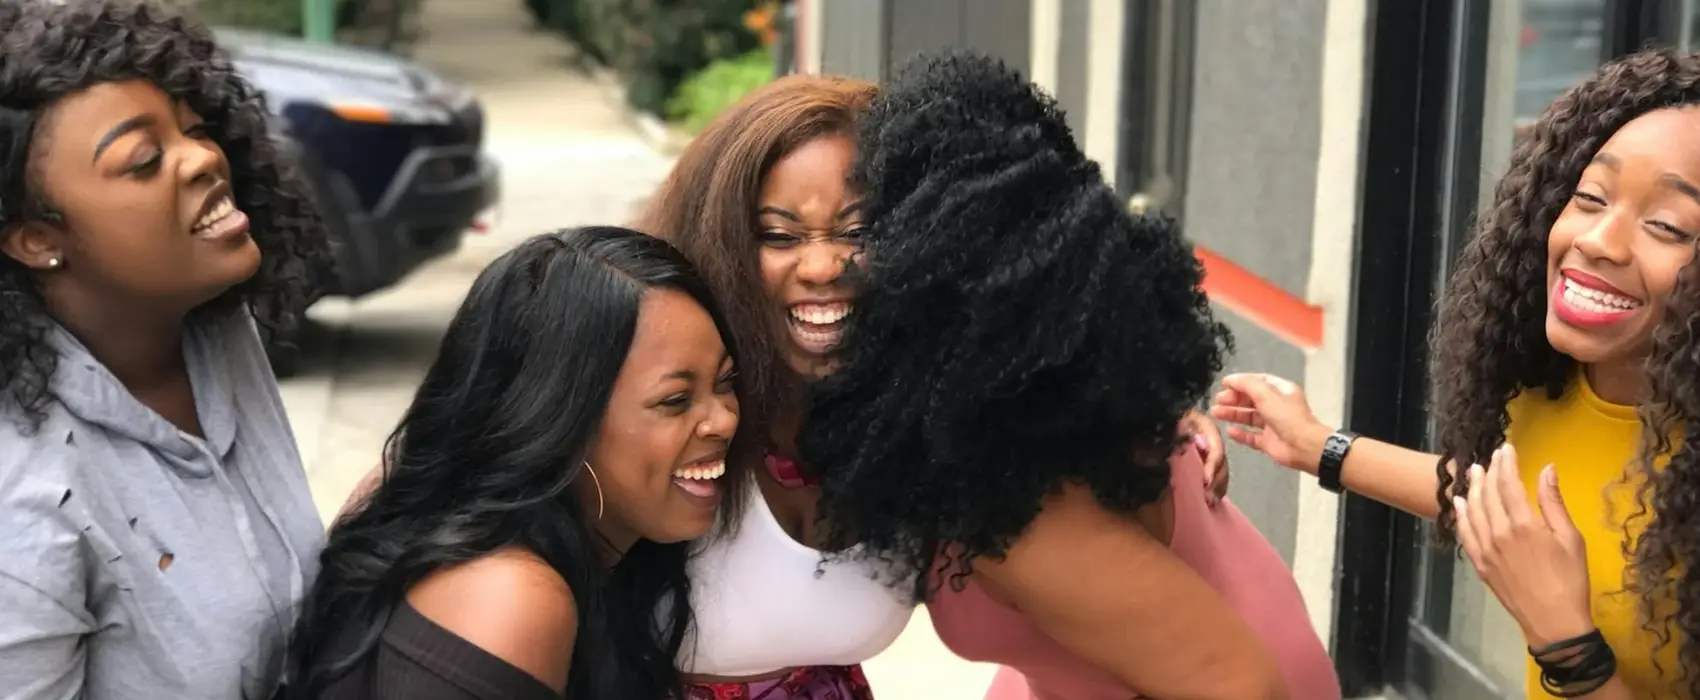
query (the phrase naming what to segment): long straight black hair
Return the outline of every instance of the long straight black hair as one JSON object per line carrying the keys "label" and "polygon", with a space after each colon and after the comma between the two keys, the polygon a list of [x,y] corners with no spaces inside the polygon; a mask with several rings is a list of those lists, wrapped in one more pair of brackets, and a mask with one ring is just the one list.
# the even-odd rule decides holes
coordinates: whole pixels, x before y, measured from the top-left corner
{"label": "long straight black hair", "polygon": [[533,551],[563,576],[575,595],[580,622],[566,697],[587,700],[656,700],[675,695],[681,684],[675,661],[691,622],[686,543],[637,542],[611,571],[599,562],[597,536],[568,485],[579,475],[636,331],[641,296],[652,288],[683,291],[708,310],[730,351],[732,340],[705,286],[682,255],[662,240],[621,227],[589,227],[536,236],[497,259],[479,276],[446,332],[438,356],[386,447],[385,479],[368,500],[333,526],[321,558],[322,570],[304,604],[293,660],[292,695],[314,699],[336,680],[370,659],[391,613],[409,587],[434,570],[515,545]]}

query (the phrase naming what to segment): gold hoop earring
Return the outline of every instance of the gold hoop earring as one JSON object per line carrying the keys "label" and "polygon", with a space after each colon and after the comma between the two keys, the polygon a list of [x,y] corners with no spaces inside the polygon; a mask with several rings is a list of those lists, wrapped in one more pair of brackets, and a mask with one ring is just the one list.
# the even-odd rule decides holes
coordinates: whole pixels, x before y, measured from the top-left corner
{"label": "gold hoop earring", "polygon": [[583,464],[592,479],[598,498],[598,511],[596,519],[601,520],[604,512],[604,496],[597,475],[586,460]]}

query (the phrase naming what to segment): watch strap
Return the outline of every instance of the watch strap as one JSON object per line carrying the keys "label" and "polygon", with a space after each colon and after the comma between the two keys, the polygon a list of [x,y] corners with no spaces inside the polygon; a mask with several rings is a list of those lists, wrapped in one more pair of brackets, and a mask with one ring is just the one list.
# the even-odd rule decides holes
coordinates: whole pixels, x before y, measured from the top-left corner
{"label": "watch strap", "polygon": [[1326,439],[1318,464],[1318,482],[1321,487],[1331,492],[1338,494],[1344,491],[1341,481],[1341,476],[1344,459],[1359,435],[1342,429],[1334,432]]}

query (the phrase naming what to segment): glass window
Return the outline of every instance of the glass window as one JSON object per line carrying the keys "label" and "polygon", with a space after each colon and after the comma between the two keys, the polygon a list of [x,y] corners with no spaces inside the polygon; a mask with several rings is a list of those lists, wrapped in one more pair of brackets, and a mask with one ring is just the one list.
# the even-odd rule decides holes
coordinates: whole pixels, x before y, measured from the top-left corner
{"label": "glass window", "polygon": [[[1463,70],[1479,70],[1480,82],[1462,79],[1454,104],[1480,104],[1481,125],[1460,124],[1457,139],[1480,138],[1478,144],[1459,144],[1460,156],[1477,146],[1477,202],[1454,202],[1472,212],[1485,204],[1497,179],[1503,174],[1517,137],[1556,97],[1594,72],[1605,54],[1607,0],[1522,0],[1490,3],[1485,37],[1460,26],[1459,36],[1477,35],[1478,60],[1462,60]],[[1523,698],[1525,647],[1519,627],[1476,575],[1472,567],[1453,553],[1423,547],[1416,556],[1408,666],[1413,686],[1429,697],[1451,699]]]}
{"label": "glass window", "polygon": [[1700,0],[1679,0],[1677,14],[1677,25],[1674,29],[1675,45],[1687,51],[1695,51],[1700,50]]}

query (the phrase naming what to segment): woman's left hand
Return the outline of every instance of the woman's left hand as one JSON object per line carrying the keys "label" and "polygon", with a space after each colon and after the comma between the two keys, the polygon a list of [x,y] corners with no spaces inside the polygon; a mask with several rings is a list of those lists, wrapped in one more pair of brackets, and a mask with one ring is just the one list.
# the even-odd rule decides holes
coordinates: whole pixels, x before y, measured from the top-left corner
{"label": "woman's left hand", "polygon": [[1204,484],[1210,504],[1214,505],[1227,495],[1230,474],[1221,430],[1214,420],[1202,412],[1193,409],[1183,416],[1180,428],[1182,435],[1191,440],[1204,464],[1206,475]]}
{"label": "woman's left hand", "polygon": [[1454,496],[1459,540],[1479,575],[1519,624],[1530,647],[1541,647],[1588,633],[1596,628],[1591,615],[1590,587],[1584,540],[1568,515],[1558,488],[1556,473],[1550,464],[1540,473],[1539,512],[1531,507],[1521,480],[1515,449],[1507,444],[1495,452],[1487,471],[1479,465],[1471,466],[1467,499]]}

